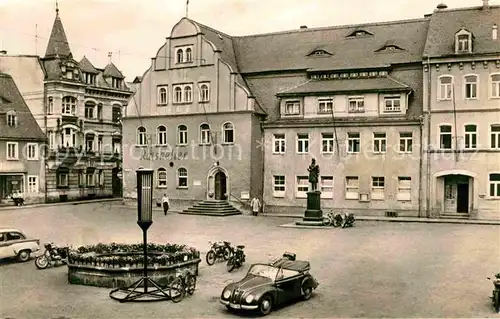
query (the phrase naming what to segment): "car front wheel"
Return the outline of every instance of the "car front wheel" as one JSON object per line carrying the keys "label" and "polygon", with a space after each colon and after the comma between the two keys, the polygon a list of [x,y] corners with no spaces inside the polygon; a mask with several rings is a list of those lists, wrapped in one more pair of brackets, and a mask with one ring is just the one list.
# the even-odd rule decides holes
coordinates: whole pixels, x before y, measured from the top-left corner
{"label": "car front wheel", "polygon": [[271,312],[273,304],[273,301],[271,296],[267,295],[265,296],[263,296],[259,303],[259,312],[263,315],[267,315]]}
{"label": "car front wheel", "polygon": [[310,286],[306,286],[302,288],[303,295],[303,299],[306,300],[310,299],[312,295],[312,288]]}
{"label": "car front wheel", "polygon": [[18,261],[23,262],[25,262],[29,260],[30,256],[30,251],[28,250],[23,250],[19,252],[17,256]]}

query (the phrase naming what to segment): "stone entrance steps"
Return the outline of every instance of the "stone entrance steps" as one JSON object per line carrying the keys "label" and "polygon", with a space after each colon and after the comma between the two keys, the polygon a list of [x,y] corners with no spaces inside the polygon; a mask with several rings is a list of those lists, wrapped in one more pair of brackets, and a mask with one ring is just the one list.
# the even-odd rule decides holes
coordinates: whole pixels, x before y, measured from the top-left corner
{"label": "stone entrance steps", "polygon": [[207,200],[194,204],[193,206],[186,209],[179,213],[180,214],[198,215],[215,216],[224,216],[239,215],[243,213],[224,200]]}
{"label": "stone entrance steps", "polygon": [[448,219],[467,219],[467,221],[470,217],[471,216],[467,213],[443,213],[438,217]]}

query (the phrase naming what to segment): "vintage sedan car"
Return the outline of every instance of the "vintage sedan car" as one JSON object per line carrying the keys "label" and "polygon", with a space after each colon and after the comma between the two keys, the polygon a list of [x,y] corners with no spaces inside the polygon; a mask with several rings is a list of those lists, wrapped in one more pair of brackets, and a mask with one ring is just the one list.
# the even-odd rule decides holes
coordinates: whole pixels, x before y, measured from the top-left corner
{"label": "vintage sedan car", "polygon": [[310,267],[309,262],[305,261],[291,260],[287,258],[282,258],[271,264],[253,264],[244,278],[237,282],[231,283],[224,288],[220,297],[220,303],[224,304],[228,309],[257,310],[263,315],[269,314],[275,305],[282,304],[301,297],[306,301],[310,298],[313,290],[317,288],[318,283],[314,277],[309,273]]}
{"label": "vintage sedan car", "polygon": [[40,250],[39,243],[40,243],[39,239],[31,239],[25,236],[25,234],[20,231],[16,229],[10,228],[0,228],[0,259],[16,257],[18,261],[25,262],[29,260],[31,254]]}

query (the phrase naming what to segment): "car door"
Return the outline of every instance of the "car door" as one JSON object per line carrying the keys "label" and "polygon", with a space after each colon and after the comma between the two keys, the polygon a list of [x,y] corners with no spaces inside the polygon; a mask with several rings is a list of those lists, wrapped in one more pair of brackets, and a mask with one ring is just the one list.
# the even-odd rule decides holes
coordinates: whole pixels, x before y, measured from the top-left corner
{"label": "car door", "polygon": [[276,280],[276,284],[278,296],[279,303],[283,303],[295,298],[300,295],[300,284],[301,284],[298,272],[290,270],[280,268],[277,275]]}
{"label": "car door", "polygon": [[13,242],[8,240],[9,238],[8,233],[4,232],[0,232],[0,258],[7,258],[15,256],[14,251],[13,253],[13,248],[12,244]]}

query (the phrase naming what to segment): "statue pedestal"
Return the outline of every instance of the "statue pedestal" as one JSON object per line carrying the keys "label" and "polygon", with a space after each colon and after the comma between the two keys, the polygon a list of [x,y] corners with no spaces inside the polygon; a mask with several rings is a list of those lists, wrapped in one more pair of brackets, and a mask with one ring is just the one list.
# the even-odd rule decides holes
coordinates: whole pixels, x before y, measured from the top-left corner
{"label": "statue pedestal", "polygon": [[307,207],[302,221],[296,222],[296,225],[313,226],[322,226],[323,214],[322,214],[320,197],[321,193],[320,191],[308,191],[307,194]]}

